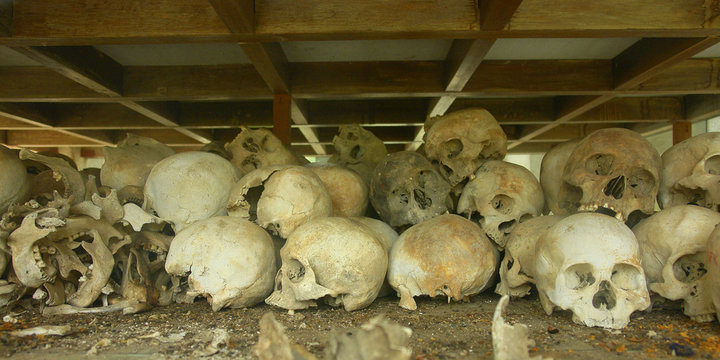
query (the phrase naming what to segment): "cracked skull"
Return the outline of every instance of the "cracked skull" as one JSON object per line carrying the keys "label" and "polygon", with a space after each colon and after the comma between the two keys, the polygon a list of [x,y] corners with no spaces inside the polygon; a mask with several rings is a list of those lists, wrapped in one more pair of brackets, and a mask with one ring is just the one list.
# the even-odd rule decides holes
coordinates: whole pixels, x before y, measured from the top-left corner
{"label": "cracked skull", "polygon": [[598,211],[626,221],[652,214],[659,185],[660,157],[654,147],[638,133],[624,128],[610,128],[595,131],[580,141],[569,157],[563,172],[563,182],[559,191],[558,199],[560,214],[569,214],[581,211]]}
{"label": "cracked skull", "polygon": [[388,262],[386,251],[375,232],[365,225],[347,218],[327,217],[309,221],[296,229],[290,236],[281,250],[282,265],[275,278],[275,291],[266,299],[266,303],[287,309],[303,309],[316,305],[315,300],[324,299],[332,306],[343,306],[345,310],[350,311],[364,308],[370,305],[377,296],[386,274]]}
{"label": "cracked skull", "polygon": [[485,289],[496,269],[498,261],[498,252],[484,233],[475,223],[457,215],[445,214],[428,220],[413,226],[401,234],[391,250],[387,277],[390,285],[397,293],[400,298],[399,306],[412,310],[416,310],[415,296],[428,295],[432,297],[445,295],[450,300],[459,301],[469,296],[477,294]]}
{"label": "cracked skull", "polygon": [[370,186],[370,200],[374,208],[383,220],[394,227],[416,224],[446,212],[452,208],[452,201],[449,194],[450,190],[450,185],[435,169],[426,158],[414,152],[402,151],[388,154],[385,158],[376,168]]}
{"label": "cracked skull", "polygon": [[538,181],[533,174],[522,166],[499,160],[492,160],[484,163],[477,170],[474,178],[465,186],[458,202],[457,213],[465,215],[478,223],[488,236],[492,240],[502,248],[505,244],[507,236],[517,224],[531,218],[541,214],[544,206],[544,199],[542,189]]}
{"label": "cracked skull", "polygon": [[103,147],[103,153],[105,161],[102,166],[100,172],[100,180],[103,185],[119,190],[127,186],[134,186],[143,187],[148,176],[154,165],[161,160],[176,153],[170,147],[153,139],[132,134],[128,134],[126,138],[118,143],[116,147]]}
{"label": "cracked skull", "polygon": [[225,145],[225,149],[232,154],[231,162],[239,170],[242,175],[248,174],[253,170],[275,165],[302,165],[301,161],[297,156],[284,146],[280,140],[270,131],[263,128],[251,130],[243,126],[240,132],[233,141]]}
{"label": "cracked skull", "polygon": [[507,139],[506,135],[495,119],[487,110],[479,108],[471,108],[450,113],[429,119],[425,125],[425,151],[427,158],[437,165],[440,173],[448,179],[450,185],[454,187],[473,175],[479,166],[484,162],[490,160],[503,160],[507,151]]}
{"label": "cracked skull", "polygon": [[625,328],[633,311],[646,309],[650,303],[644,272],[641,265],[638,243],[632,231],[619,220],[599,213],[579,213],[564,218],[551,227],[536,243],[535,278],[542,306],[549,316],[555,307],[572,311],[574,322],[585,325],[616,329]]}
{"label": "cracked skull", "polygon": [[333,144],[335,152],[329,160],[329,162],[343,165],[355,171],[369,184],[374,168],[384,159],[388,152],[384,143],[371,132],[357,125],[340,126],[338,135],[333,138]]}
{"label": "cracked skull", "polygon": [[714,310],[709,292],[705,288],[705,283],[708,279],[707,275],[706,246],[711,233],[720,221],[720,213],[694,205],[681,205],[667,208],[641,221],[633,229],[639,243],[643,267],[646,273],[649,289],[663,297],[672,300],[683,300],[683,312],[698,322],[712,321]]}

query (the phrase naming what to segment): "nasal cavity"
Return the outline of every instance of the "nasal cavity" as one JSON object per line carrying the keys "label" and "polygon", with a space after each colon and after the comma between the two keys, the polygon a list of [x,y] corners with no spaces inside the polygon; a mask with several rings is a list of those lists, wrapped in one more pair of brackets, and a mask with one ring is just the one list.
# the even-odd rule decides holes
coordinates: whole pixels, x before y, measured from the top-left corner
{"label": "nasal cavity", "polygon": [[614,308],[616,304],[616,298],[615,294],[610,285],[609,281],[602,281],[599,286],[599,290],[594,296],[592,302],[593,306],[597,309],[602,310],[610,310]]}
{"label": "nasal cavity", "polygon": [[621,175],[609,181],[605,188],[603,192],[607,196],[611,196],[617,199],[621,199],[624,193],[625,185],[625,176]]}
{"label": "nasal cavity", "polygon": [[432,199],[428,196],[426,194],[423,190],[419,189],[414,189],[413,193],[415,200],[417,204],[420,209],[424,210],[432,206]]}

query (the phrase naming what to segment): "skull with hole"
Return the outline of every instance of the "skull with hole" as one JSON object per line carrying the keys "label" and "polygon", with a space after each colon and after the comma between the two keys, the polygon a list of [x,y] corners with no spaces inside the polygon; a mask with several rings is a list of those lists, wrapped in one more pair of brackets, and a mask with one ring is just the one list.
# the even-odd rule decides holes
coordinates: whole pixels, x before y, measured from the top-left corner
{"label": "skull with hole", "polygon": [[385,144],[371,132],[357,125],[345,125],[339,127],[339,133],[333,139],[333,144],[335,152],[328,161],[339,164],[354,170],[369,184],[374,170],[378,163],[382,161],[388,153]]}
{"label": "skull with hole", "polygon": [[563,172],[563,180],[558,194],[559,214],[569,214],[581,211],[595,211],[610,215],[629,223],[634,223],[641,218],[653,213],[659,185],[660,156],[653,146],[637,132],[622,128],[608,128],[595,131],[580,141],[569,157]]}
{"label": "skull with hole", "polygon": [[715,211],[720,211],[720,132],[710,132],[695,136],[674,145],[662,154],[662,168],[658,198],[658,203],[661,208],[685,204],[692,204],[702,206]]}
{"label": "skull with hole", "polygon": [[287,309],[303,309],[316,305],[316,300],[323,299],[333,306],[343,306],[346,312],[364,308],[370,305],[377,296],[386,274],[388,262],[385,249],[373,230],[364,225],[347,218],[335,217],[327,217],[312,220],[298,227],[290,236],[281,251],[282,265],[275,279],[275,291],[266,299],[266,303]]}
{"label": "skull with hole", "polygon": [[370,186],[370,201],[382,220],[394,227],[416,224],[446,212],[452,208],[449,183],[440,175],[426,158],[419,154],[407,151],[388,154],[385,158],[375,169]]}
{"label": "skull with hole", "polygon": [[574,322],[588,326],[618,329],[625,327],[629,321],[632,311],[646,309],[650,304],[649,294],[647,290],[645,275],[641,265],[638,242],[630,229],[619,220],[599,213],[579,213],[564,218],[548,229],[536,244],[535,279],[542,306],[549,316],[555,307],[572,311]]}
{"label": "skull with hole", "polygon": [[417,307],[413,297],[425,295],[432,297],[444,294],[450,300],[459,301],[469,296],[478,294],[488,286],[498,264],[498,252],[482,230],[473,222],[457,215],[445,214],[425,221],[411,227],[401,234],[391,251],[387,277],[390,284],[397,292],[400,297],[399,306],[414,311]]}
{"label": "skull with hole", "polygon": [[714,307],[718,321],[720,321],[720,227],[716,227],[710,234],[707,244],[706,243],[707,269],[708,273],[706,275],[705,289],[708,293]]}
{"label": "skull with hole", "polygon": [[529,294],[531,288],[531,284],[535,284],[534,273],[535,249],[537,241],[552,226],[564,217],[557,215],[550,215],[548,216],[541,216],[530,219],[516,226],[507,238],[503,260],[501,261],[499,271],[500,281],[496,287],[495,292],[500,295],[507,295],[515,297],[523,297]]}
{"label": "skull with hole", "polygon": [[176,231],[196,221],[214,216],[226,214],[225,204],[228,200],[230,189],[238,179],[236,169],[230,162],[219,156],[212,153],[193,151],[172,155],[158,162],[150,172],[144,187],[144,209],[155,211],[159,217],[172,223]]}
{"label": "skull with hole", "polygon": [[302,165],[301,161],[295,154],[285,147],[282,143],[273,133],[268,130],[263,128],[252,130],[242,126],[240,132],[233,141],[225,145],[225,149],[232,154],[231,162],[239,170],[242,175],[247,174],[254,170],[274,165]]}
{"label": "skull with hole", "polygon": [[507,136],[495,119],[487,110],[480,108],[470,108],[431,118],[425,124],[425,152],[428,159],[438,166],[440,173],[448,179],[452,188],[471,177],[482,163],[489,160],[503,160],[507,151]]}
{"label": "skull with hole", "polygon": [[170,147],[153,139],[132,134],[127,134],[126,138],[118,143],[116,147],[103,147],[103,153],[105,161],[101,168],[100,180],[103,185],[119,190],[127,186],[134,186],[143,187],[150,172],[156,163],[165,158],[176,153]]}
{"label": "skull with hole", "polygon": [[507,240],[507,236],[517,224],[533,217],[540,215],[543,209],[544,201],[542,189],[538,181],[532,173],[522,166],[499,160],[491,160],[484,163],[477,169],[474,179],[468,182],[463,191],[458,202],[457,213],[465,215],[479,224],[491,240],[492,240],[503,249]]}
{"label": "skull with hole", "polygon": [[649,289],[663,297],[672,300],[683,300],[683,312],[698,322],[712,321],[714,310],[709,292],[704,288],[707,278],[706,244],[711,233],[720,221],[720,213],[694,205],[681,205],[667,208],[641,221],[633,229],[639,243],[643,266],[647,279]]}
{"label": "skull with hole", "polygon": [[572,139],[557,145],[551,149],[544,155],[542,159],[539,179],[545,199],[545,209],[544,213],[563,214],[558,202],[559,200],[558,196],[563,180],[563,172],[568,159],[580,140],[581,139]]}
{"label": "skull with hole", "polygon": [[244,219],[226,216],[220,216],[198,221],[179,232],[172,241],[165,264],[165,269],[169,274],[179,276],[189,276],[188,280],[191,293],[206,296],[214,312],[226,307],[239,308],[251,306],[263,301],[272,290],[276,267],[272,240],[267,232],[258,226]]}
{"label": "skull with hole", "polygon": [[305,165],[318,176],[322,181],[329,193],[331,198],[333,210],[333,216],[344,217],[351,217],[364,215],[368,205],[368,187],[364,180],[354,171],[342,165],[326,163],[315,163]]}
{"label": "skull with hole", "polygon": [[299,166],[273,166],[255,170],[244,176],[232,187],[227,205],[228,215],[243,218],[254,222],[273,233],[283,238],[287,238],[298,226],[312,219],[331,216],[333,211],[330,194],[319,177],[312,171],[307,168]]}
{"label": "skull with hole", "polygon": [[30,191],[30,184],[25,166],[19,158],[17,152],[0,145],[0,173],[0,214],[4,213],[12,203],[22,203],[26,201]]}

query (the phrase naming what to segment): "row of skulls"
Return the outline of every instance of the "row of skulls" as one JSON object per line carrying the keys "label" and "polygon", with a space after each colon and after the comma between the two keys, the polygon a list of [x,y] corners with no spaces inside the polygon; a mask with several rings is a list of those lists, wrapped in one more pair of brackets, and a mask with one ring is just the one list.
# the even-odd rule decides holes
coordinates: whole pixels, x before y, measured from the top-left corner
{"label": "row of skulls", "polygon": [[[427,120],[423,151],[388,153],[382,142],[360,126],[343,126],[333,141],[336,151],[328,164],[309,164],[283,146],[270,131],[242,129],[236,139],[224,146],[210,144],[202,151],[179,153],[153,140],[132,135],[115,147],[104,148],[105,163],[99,172],[78,171],[68,161],[27,151],[2,153],[2,178],[0,238],[10,257],[2,289],[7,301],[30,293],[50,306],[68,303],[78,308],[123,301],[127,304],[163,305],[206,297],[214,309],[250,306],[262,301],[288,309],[304,309],[321,301],[353,311],[368,306],[377,297],[397,292],[402,308],[415,309],[414,297],[424,295],[460,300],[491,287],[499,267],[498,293],[524,297],[535,283],[544,309],[550,314],[555,307],[572,310],[576,321],[591,326],[623,328],[633,311],[649,307],[648,289],[673,300],[685,299],[685,313],[701,321],[712,318],[713,285],[707,272],[718,271],[712,246],[706,242],[719,219],[715,156],[719,155],[720,137],[709,133],[676,145],[661,156],[644,138],[626,129],[604,129],[552,149],[543,160],[540,181],[525,168],[504,161],[507,137],[495,119],[485,109],[467,109]],[[653,215],[656,195],[663,210]]]}

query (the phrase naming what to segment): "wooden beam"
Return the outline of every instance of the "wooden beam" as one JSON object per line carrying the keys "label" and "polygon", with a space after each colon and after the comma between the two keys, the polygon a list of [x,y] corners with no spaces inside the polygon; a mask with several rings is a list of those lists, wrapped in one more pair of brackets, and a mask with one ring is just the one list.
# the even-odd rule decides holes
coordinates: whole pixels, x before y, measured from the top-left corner
{"label": "wooden beam", "polygon": [[[305,103],[301,100],[291,99],[291,118],[293,123],[297,125],[309,125],[308,118],[308,114]],[[301,127],[299,129],[303,136],[308,142],[313,143],[319,142],[317,131],[313,128],[309,127]],[[324,145],[318,144],[313,144],[312,147],[318,155],[327,155]]]}
{"label": "wooden beam", "polygon": [[720,115],[720,95],[688,95],[684,97],[685,119],[692,122],[706,120]]}
{"label": "wooden beam", "polygon": [[0,1],[0,37],[10,37],[12,34],[13,5],[14,1],[6,0],[4,1]]}
{"label": "wooden beam", "polygon": [[522,0],[479,0],[479,11],[481,27],[484,30],[501,30],[507,26],[518,7],[522,2]]}
{"label": "wooden beam", "polygon": [[255,26],[255,19],[254,0],[210,0],[211,5],[213,6],[218,15],[232,33],[253,33]]}
{"label": "wooden beam", "polygon": [[672,133],[673,145],[692,137],[692,122],[685,120],[680,120],[672,122]]}
{"label": "wooden beam", "polygon": [[283,51],[279,43],[270,43],[266,44],[241,44],[242,49],[248,57],[259,74],[273,93],[285,93],[289,92],[288,79],[287,60]]}
{"label": "wooden beam", "polygon": [[176,120],[177,116],[175,112],[166,103],[144,103],[129,101],[122,101],[120,104],[137,112],[158,123],[172,128],[179,133],[191,138],[200,143],[204,144],[210,142],[212,138],[212,132],[205,130],[191,130],[184,128],[178,127],[179,125]]}
{"label": "wooden beam", "polygon": [[14,131],[7,131],[7,138],[5,142],[6,145],[17,147],[46,147],[69,146],[113,146],[112,142],[103,144],[88,137],[82,137],[53,130],[47,130],[29,131],[18,130]]}
{"label": "wooden beam", "polygon": [[291,121],[291,98],[289,94],[275,94],[273,102],[273,132],[283,144],[290,145],[291,141],[290,129]]}

